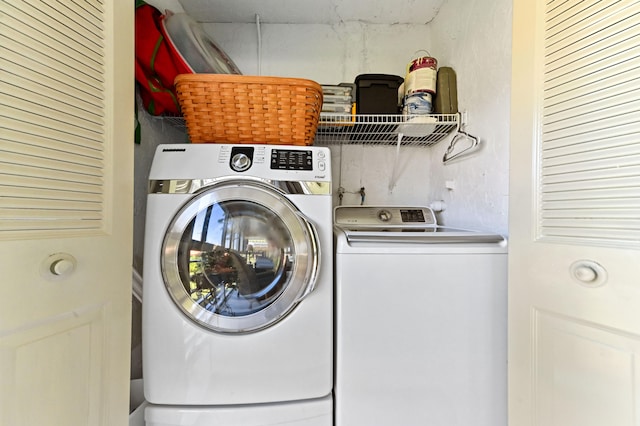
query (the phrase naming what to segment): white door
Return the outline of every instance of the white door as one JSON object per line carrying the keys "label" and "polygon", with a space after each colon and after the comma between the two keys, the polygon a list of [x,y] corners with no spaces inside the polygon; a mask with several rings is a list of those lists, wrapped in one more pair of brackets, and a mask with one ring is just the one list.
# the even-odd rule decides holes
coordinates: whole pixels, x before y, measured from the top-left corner
{"label": "white door", "polygon": [[514,0],[511,137],[509,309],[509,425],[570,426],[636,426],[640,424],[640,280],[640,58],[640,3],[636,0],[604,1]]}
{"label": "white door", "polygon": [[128,421],[128,397],[130,342],[133,122],[133,2],[121,0],[73,2],[2,0],[0,24],[0,271],[0,424],[10,426],[57,425],[125,425]]}

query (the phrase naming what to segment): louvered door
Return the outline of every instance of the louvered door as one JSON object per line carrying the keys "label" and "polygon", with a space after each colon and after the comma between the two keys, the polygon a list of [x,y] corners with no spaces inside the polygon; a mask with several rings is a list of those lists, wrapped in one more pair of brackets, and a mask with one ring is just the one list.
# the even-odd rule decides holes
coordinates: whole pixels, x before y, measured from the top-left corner
{"label": "louvered door", "polygon": [[70,233],[89,235],[104,232],[105,187],[102,183],[106,161],[105,122],[107,115],[105,100],[106,82],[104,77],[106,66],[104,31],[101,6],[84,4],[85,10],[72,10],[45,3],[14,2],[2,6],[7,14],[3,19],[1,53],[3,69],[2,82],[2,112],[3,126],[0,188],[3,196],[0,236],[22,238],[26,236],[53,237]]}
{"label": "louvered door", "polygon": [[511,138],[509,309],[509,353],[510,425],[563,426],[640,425],[640,374],[636,366],[640,359],[640,151],[640,5],[637,0],[567,1],[514,0]]}
{"label": "louvered door", "polygon": [[640,193],[638,179],[640,175],[640,39],[640,1],[612,1],[564,2],[549,2],[545,18],[543,72],[539,194],[539,237],[549,241],[640,247]]}
{"label": "louvered door", "polygon": [[0,0],[0,271],[0,424],[16,426],[49,425],[125,425],[128,417],[131,277],[133,106],[133,3],[122,0],[61,2],[53,0]]}

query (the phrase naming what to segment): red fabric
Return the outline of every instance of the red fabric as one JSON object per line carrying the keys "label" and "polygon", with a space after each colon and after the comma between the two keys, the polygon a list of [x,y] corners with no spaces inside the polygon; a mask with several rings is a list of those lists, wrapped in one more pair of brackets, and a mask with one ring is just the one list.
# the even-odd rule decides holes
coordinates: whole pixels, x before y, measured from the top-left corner
{"label": "red fabric", "polygon": [[176,115],[180,113],[177,98],[175,92],[174,79],[179,74],[193,72],[175,52],[173,47],[163,35],[161,22],[163,15],[154,7],[139,1],[135,13],[135,78],[140,88],[140,93],[145,109],[153,115],[169,114]]}

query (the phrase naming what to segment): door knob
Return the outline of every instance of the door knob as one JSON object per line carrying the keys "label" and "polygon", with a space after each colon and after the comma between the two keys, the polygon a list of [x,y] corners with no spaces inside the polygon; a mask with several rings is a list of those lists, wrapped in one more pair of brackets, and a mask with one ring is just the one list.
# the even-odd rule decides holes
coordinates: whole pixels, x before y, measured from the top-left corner
{"label": "door knob", "polygon": [[42,262],[40,270],[42,276],[50,280],[57,280],[65,278],[72,274],[75,270],[77,265],[77,261],[72,255],[65,253],[57,253],[48,257]]}
{"label": "door knob", "polygon": [[599,264],[591,260],[579,260],[570,265],[570,273],[573,279],[582,285],[589,287],[598,287],[604,285],[607,280],[607,271]]}
{"label": "door knob", "polygon": [[59,276],[71,273],[75,267],[75,263],[68,259],[59,259],[51,264],[50,269],[52,273]]}

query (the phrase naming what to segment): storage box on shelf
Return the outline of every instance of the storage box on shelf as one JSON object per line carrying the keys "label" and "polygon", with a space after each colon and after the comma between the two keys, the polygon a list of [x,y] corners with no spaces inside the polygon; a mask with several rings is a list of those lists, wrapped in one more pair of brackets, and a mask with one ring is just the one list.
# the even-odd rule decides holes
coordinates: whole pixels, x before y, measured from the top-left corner
{"label": "storage box on shelf", "polygon": [[361,74],[356,77],[355,81],[356,91],[356,114],[396,114],[400,112],[398,93],[404,79],[400,76],[384,74]]}
{"label": "storage box on shelf", "polygon": [[341,83],[337,85],[322,85],[323,95],[323,101],[322,110],[320,115],[320,119],[322,122],[324,116],[328,115],[334,119],[338,115],[339,115],[348,121],[352,120],[353,108],[352,109],[355,99],[355,85],[351,83]]}

